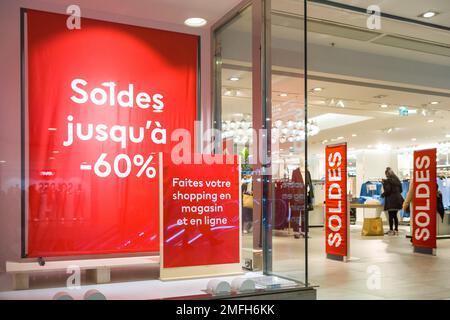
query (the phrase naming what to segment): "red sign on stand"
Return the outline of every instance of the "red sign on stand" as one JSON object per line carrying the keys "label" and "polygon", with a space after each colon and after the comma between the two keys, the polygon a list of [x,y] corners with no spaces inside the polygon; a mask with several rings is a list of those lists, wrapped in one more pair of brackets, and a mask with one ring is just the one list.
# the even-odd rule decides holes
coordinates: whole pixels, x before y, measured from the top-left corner
{"label": "red sign on stand", "polygon": [[[162,193],[161,212],[162,217],[161,244],[161,278],[169,278],[181,276],[176,270],[172,274],[170,269],[184,267],[191,267],[235,264],[240,271],[240,215],[241,209],[240,186],[240,173],[237,155],[232,157],[234,163],[226,163],[226,156],[213,156],[219,161],[211,164],[205,163],[175,164],[167,153],[164,157],[160,180],[160,189]],[[227,268],[223,267],[213,272],[228,273]],[[192,276],[196,273],[189,272],[186,276]]]}
{"label": "red sign on stand", "polygon": [[196,117],[197,88],[198,36],[82,18],[80,30],[67,28],[67,15],[26,10],[26,84],[28,97],[24,125],[25,147],[26,198],[27,254],[31,257],[38,257],[116,253],[159,252],[158,152],[169,152],[178,141],[170,141],[173,131],[180,128],[193,134]]}
{"label": "red sign on stand", "polygon": [[412,241],[416,251],[432,253],[433,255],[436,248],[436,227],[437,197],[436,166],[436,149],[431,149],[427,150],[414,151],[414,157],[412,185],[413,189],[412,208]]}
{"label": "red sign on stand", "polygon": [[325,200],[326,212],[325,228],[326,244],[326,253],[333,256],[344,257],[348,257],[348,225],[347,202],[347,144],[339,144],[341,145],[327,146],[325,154],[326,168]]}

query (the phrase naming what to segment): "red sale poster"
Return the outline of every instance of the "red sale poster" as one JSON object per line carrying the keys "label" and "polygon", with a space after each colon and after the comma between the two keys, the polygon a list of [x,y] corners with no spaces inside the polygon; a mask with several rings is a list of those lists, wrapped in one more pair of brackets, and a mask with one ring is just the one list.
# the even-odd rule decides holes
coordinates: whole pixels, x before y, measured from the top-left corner
{"label": "red sale poster", "polygon": [[69,16],[28,10],[26,14],[26,81],[28,103],[25,112],[25,173],[27,180],[26,190],[27,256],[38,257],[116,253],[159,252],[158,152],[168,152],[176,142],[170,141],[171,133],[179,127],[193,133],[196,118],[198,41],[196,36],[81,18],[81,29],[68,29],[65,22]]}
{"label": "red sale poster", "polygon": [[413,173],[412,186],[413,190],[412,207],[412,239],[414,247],[419,248],[431,249],[436,249],[436,227],[437,197],[436,168],[436,149],[414,151],[413,166]]}
{"label": "red sale poster", "polygon": [[325,198],[326,212],[326,234],[326,254],[343,257],[348,256],[347,213],[347,144],[341,144],[339,145],[327,146],[325,154],[326,170]]}
{"label": "red sale poster", "polygon": [[227,163],[226,156],[215,156],[219,163],[207,163],[175,164],[169,155],[165,155],[163,163],[163,229],[162,239],[163,261],[163,268],[187,267],[226,264],[240,263],[240,205],[241,207],[239,176],[240,172],[237,157],[233,155],[234,163]]}

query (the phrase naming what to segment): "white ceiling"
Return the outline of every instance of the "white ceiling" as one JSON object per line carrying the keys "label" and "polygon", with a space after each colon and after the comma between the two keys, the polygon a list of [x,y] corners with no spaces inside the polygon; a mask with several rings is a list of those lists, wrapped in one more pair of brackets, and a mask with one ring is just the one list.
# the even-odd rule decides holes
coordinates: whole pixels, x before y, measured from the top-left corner
{"label": "white ceiling", "polygon": [[[383,89],[372,87],[372,83],[348,84],[333,81],[330,76],[330,81],[308,80],[308,88],[322,87],[323,91],[318,93],[308,92],[308,98],[309,102],[308,115],[321,129],[319,134],[308,139],[311,152],[318,153],[323,151],[323,140],[330,142],[341,136],[349,143],[349,147],[359,149],[366,149],[369,145],[375,147],[380,144],[387,145],[393,148],[402,148],[420,144],[426,144],[449,141],[446,135],[450,133],[450,125],[448,121],[450,114],[450,97],[444,97],[437,95],[408,92],[400,89]],[[272,99],[272,123],[280,119],[286,122],[290,120],[297,121],[304,118],[303,99],[303,79],[280,75],[273,75],[272,82],[273,86]],[[223,83],[228,95],[224,95],[222,108],[225,120],[237,120],[252,114],[251,86],[251,73],[226,69],[223,73]],[[411,110],[415,110],[416,114],[410,114],[406,117],[399,116],[399,106],[406,106]],[[292,144],[285,143],[279,147],[287,151]],[[240,81],[234,82],[228,79],[236,75],[240,77]],[[343,102],[345,107],[337,107],[338,100]],[[288,97],[281,97],[280,93],[287,93]],[[387,104],[388,108],[381,108],[381,104]],[[431,105],[432,101],[440,102],[436,105]]]}
{"label": "white ceiling", "polygon": [[[450,116],[450,57],[346,38],[342,36],[308,32],[308,40],[310,44],[308,88],[323,87],[323,91],[319,93],[308,92],[309,106],[307,116],[322,128],[319,134],[309,138],[309,147],[312,154],[323,152],[323,141],[347,141],[350,148],[361,149],[374,148],[379,145],[393,149],[449,141],[450,127],[447,120]],[[294,20],[290,26],[283,26],[283,20],[278,23],[272,31],[273,50],[272,59],[281,65],[274,64],[274,70],[283,71],[274,73],[272,77],[272,123],[279,119],[297,121],[304,118],[303,71],[301,67],[289,67],[287,50],[295,52],[298,61],[302,59],[302,25]],[[250,116],[252,112],[251,89],[251,74],[245,67],[249,65],[248,58],[237,61],[226,61],[231,65],[238,65],[223,70],[223,111],[225,120],[238,119],[244,115]],[[429,22],[442,24],[449,23],[450,1],[419,1],[411,0],[369,1],[340,1],[364,8],[371,4],[379,4],[383,10],[391,14],[412,18],[428,10],[435,10],[441,13]],[[421,41],[438,43],[444,46],[450,46],[450,32],[405,22],[383,19],[382,28],[378,33],[417,39]],[[309,2],[309,18],[317,21],[330,22],[366,30],[367,15]],[[275,10],[301,19],[303,14],[302,0],[278,0],[272,2]],[[249,20],[245,18],[235,22],[230,31],[232,42],[227,44],[235,50],[232,59],[239,60],[235,53],[239,46],[238,33],[249,30]],[[367,70],[378,69],[381,77],[373,78],[366,74],[352,76],[352,70],[357,62],[351,58],[366,56],[364,61],[371,65]],[[332,55],[337,49],[344,49],[348,54],[347,59],[334,59]],[[417,113],[402,117],[398,110],[400,106],[406,106]],[[437,78],[436,71],[444,74],[449,69],[448,77],[444,76],[439,83],[432,83],[428,77]],[[324,73],[319,67],[330,63],[335,66],[337,60],[343,64]],[[387,65],[395,68],[397,80],[388,77]],[[295,143],[279,145],[286,154]],[[411,76],[423,79],[422,84],[412,81]],[[410,68],[403,69],[398,65],[407,61]],[[230,76],[237,76],[241,79],[236,82],[229,81]],[[340,99],[345,104],[344,108],[335,106]],[[320,55],[321,50],[325,50],[331,55]],[[438,101],[439,105],[431,105],[431,101]],[[381,108],[380,104],[388,104],[388,108]],[[280,93],[287,93],[288,97],[281,97]],[[337,69],[349,71],[341,74]],[[324,57],[328,57],[331,61],[323,61]],[[334,43],[335,50],[329,46]],[[286,59],[277,59],[281,56]]]}
{"label": "white ceiling", "polygon": [[[444,0],[332,0],[335,2],[351,5],[363,8],[366,8],[371,5],[379,5],[382,12],[403,17],[422,21],[444,26],[450,27],[450,1]],[[434,11],[440,14],[430,19],[420,18],[417,16],[427,11]]]}

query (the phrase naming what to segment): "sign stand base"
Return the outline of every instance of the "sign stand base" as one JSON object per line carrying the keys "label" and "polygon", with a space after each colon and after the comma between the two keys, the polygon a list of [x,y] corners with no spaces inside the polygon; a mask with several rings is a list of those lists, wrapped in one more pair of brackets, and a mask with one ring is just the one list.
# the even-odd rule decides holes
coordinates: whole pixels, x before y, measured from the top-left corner
{"label": "sign stand base", "polygon": [[436,249],[432,248],[415,247],[414,248],[414,253],[427,254],[431,255],[436,256]]}
{"label": "sign stand base", "polygon": [[327,259],[338,261],[348,262],[346,261],[348,261],[348,257],[346,256],[341,256],[330,254],[328,254],[326,255]]}

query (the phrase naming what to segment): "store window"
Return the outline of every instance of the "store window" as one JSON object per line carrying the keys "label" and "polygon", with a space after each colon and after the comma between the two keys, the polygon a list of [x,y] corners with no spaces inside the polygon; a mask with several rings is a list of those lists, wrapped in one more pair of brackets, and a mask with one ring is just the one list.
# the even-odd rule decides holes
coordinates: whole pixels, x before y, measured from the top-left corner
{"label": "store window", "polygon": [[214,31],[215,41],[215,107],[214,112],[215,126],[221,133],[221,142],[217,146],[224,154],[236,154],[241,156],[242,184],[242,214],[241,218],[242,230],[242,253],[245,262],[243,266],[253,270],[261,269],[262,256],[257,254],[253,255],[254,248],[260,252],[261,246],[260,216],[253,210],[254,200],[252,166],[254,134],[253,125],[253,79],[252,64],[253,60],[252,45],[252,4],[241,10],[237,15]]}
{"label": "store window", "polygon": [[[308,221],[309,212],[313,210],[313,194],[312,183],[306,163],[306,137],[317,133],[317,127],[312,123],[305,124],[305,91],[304,10],[303,1],[292,3],[268,2],[265,7],[255,3],[215,30],[215,65],[216,69],[215,96],[215,115],[216,127],[222,129],[222,152],[240,154],[243,159],[243,244],[243,254],[246,267],[261,271],[286,285],[296,283],[302,286],[306,285]],[[262,13],[267,17],[262,29],[257,26]],[[260,51],[259,44],[251,41],[260,38],[263,44]],[[253,203],[251,209],[246,206],[250,196]]]}

